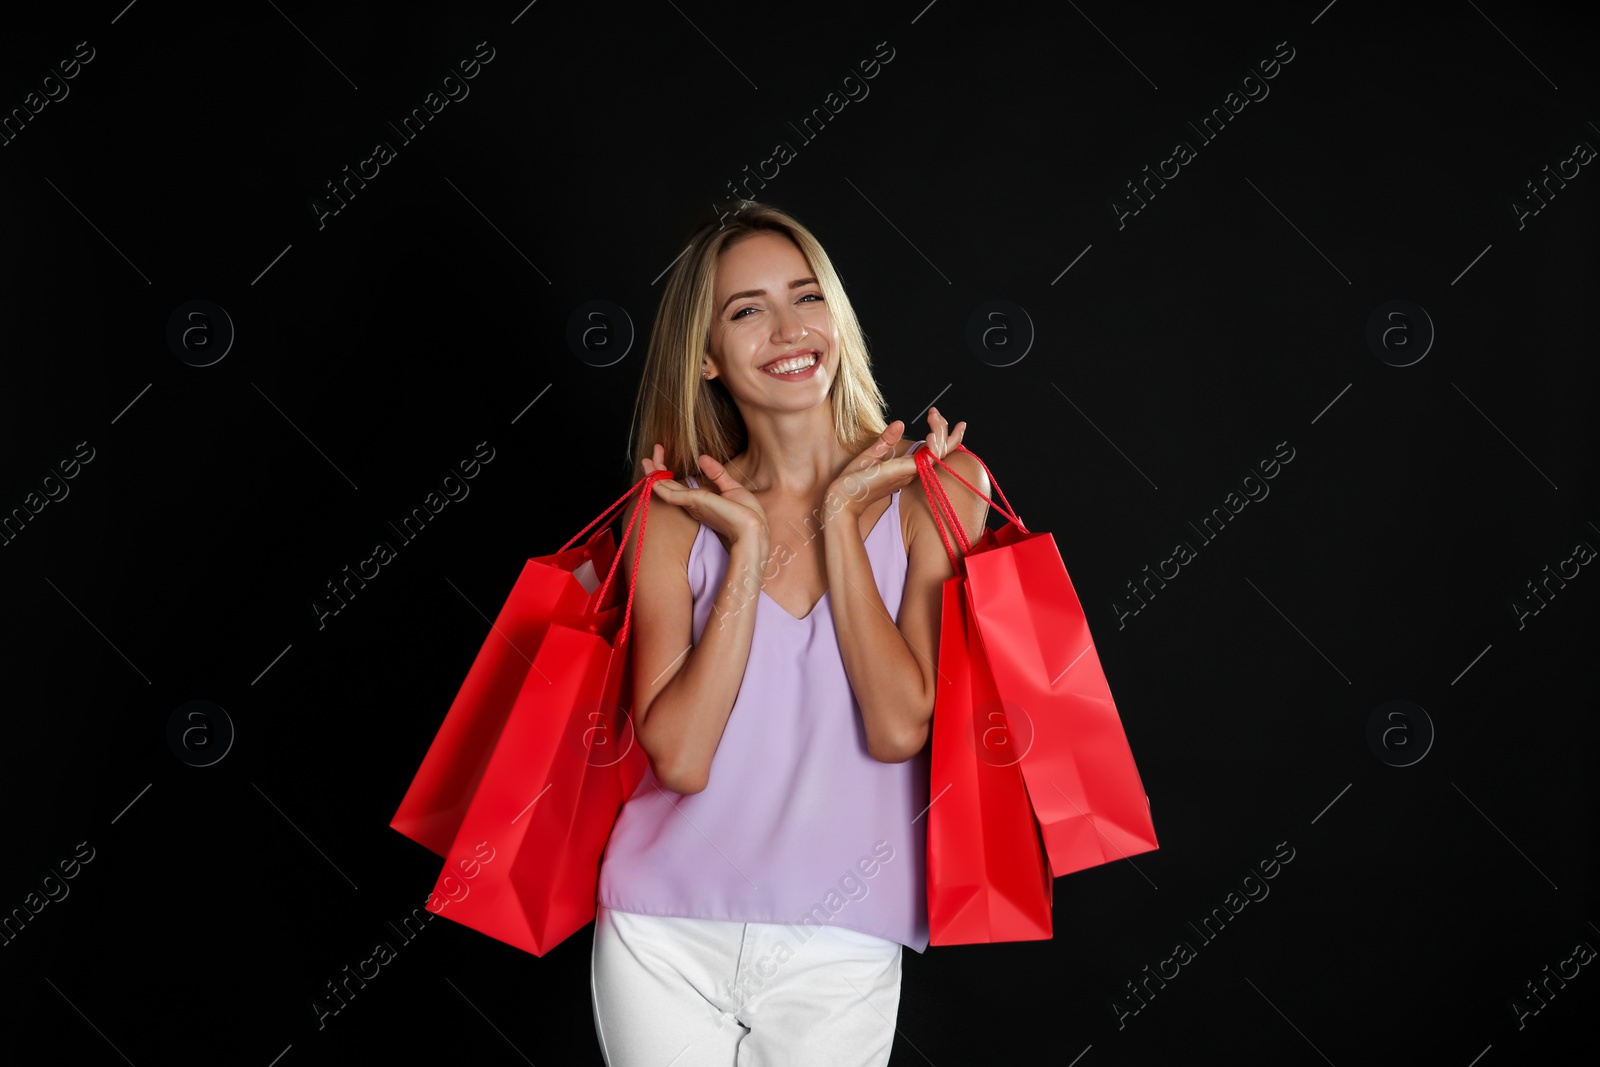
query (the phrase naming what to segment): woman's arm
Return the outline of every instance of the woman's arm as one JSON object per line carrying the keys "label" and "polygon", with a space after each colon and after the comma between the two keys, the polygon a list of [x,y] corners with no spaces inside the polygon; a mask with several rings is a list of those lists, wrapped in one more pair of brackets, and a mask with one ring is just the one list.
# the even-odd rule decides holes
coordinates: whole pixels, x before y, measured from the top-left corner
{"label": "woman's arm", "polygon": [[[879,595],[858,523],[831,521],[824,526],[824,548],[830,590],[839,590],[829,600],[845,669],[865,721],[869,754],[881,762],[903,762],[918,754],[926,743],[935,702],[943,582],[955,574],[919,478],[901,490],[902,509],[908,509],[908,562],[898,621],[891,620]],[[936,473],[957,510],[968,539],[976,541],[983,531],[989,505],[937,464]],[[992,492],[982,465],[969,453],[954,451],[943,462],[987,496]]]}
{"label": "woman's arm", "polygon": [[[759,593],[761,563],[768,553],[765,536],[733,542],[725,583],[718,593],[698,646],[693,646],[693,603],[685,563],[699,525],[684,512],[657,499],[651,501],[649,530],[639,564],[632,618],[633,695],[632,712],[636,738],[648,757],[655,777],[667,788],[681,794],[697,793],[707,786],[711,763],[741,686],[750,651],[756,611],[747,602]],[[631,575],[638,532],[624,545],[624,566]]]}

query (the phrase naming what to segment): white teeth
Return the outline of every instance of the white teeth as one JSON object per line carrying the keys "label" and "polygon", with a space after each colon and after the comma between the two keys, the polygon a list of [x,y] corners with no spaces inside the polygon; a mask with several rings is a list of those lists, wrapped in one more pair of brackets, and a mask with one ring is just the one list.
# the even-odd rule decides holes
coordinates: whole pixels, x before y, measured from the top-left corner
{"label": "white teeth", "polygon": [[780,374],[797,372],[809,368],[818,360],[814,354],[806,356],[778,362],[765,369],[769,373]]}

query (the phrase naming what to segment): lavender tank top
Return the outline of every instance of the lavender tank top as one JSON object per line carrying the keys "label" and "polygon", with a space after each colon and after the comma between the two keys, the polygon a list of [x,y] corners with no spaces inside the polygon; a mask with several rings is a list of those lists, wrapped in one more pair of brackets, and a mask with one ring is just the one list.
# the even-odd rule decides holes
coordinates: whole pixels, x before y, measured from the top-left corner
{"label": "lavender tank top", "polygon": [[[742,609],[756,612],[747,669],[701,793],[683,795],[662,787],[649,769],[619,813],[602,860],[596,901],[603,907],[637,914],[788,925],[802,943],[820,926],[848,927],[924,952],[929,944],[925,855],[929,783],[928,748],[903,763],[882,763],[869,756],[861,713],[845,672],[826,591],[805,619],[797,619],[762,591]],[[892,619],[898,616],[907,568],[898,491],[863,542],[880,595]],[[698,646],[730,560],[715,532],[702,524],[688,559],[695,642]]]}

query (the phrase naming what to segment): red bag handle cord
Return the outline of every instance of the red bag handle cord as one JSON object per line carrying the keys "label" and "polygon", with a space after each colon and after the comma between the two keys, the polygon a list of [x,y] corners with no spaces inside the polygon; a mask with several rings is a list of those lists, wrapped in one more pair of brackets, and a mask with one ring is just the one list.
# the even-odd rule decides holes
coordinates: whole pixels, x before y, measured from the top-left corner
{"label": "red bag handle cord", "polygon": [[[592,603],[601,603],[604,599],[623,555],[622,549],[633,532],[635,522],[639,523],[639,543],[642,547],[652,493],[649,488],[657,481],[672,477],[671,471],[659,470],[645,476],[566,543],[558,552],[566,550],[586,532],[607,517],[643,486],[645,490],[641,507],[635,511],[619,545],[605,581],[592,598]],[[632,572],[624,622],[614,644],[620,645],[625,639],[631,622],[631,611],[636,587],[638,566],[642,551],[636,553]]]}
{"label": "red bag handle cord", "polygon": [[983,494],[979,490],[964,479],[940,459],[930,454],[930,461],[939,463],[954,477],[1007,517],[1024,533],[1029,533],[1020,517],[1010,507],[1009,502],[989,469],[978,456],[963,445],[957,444],[956,450],[972,455],[984,469],[1001,500],[1005,503],[1004,507]]}
{"label": "red bag handle cord", "polygon": [[[940,459],[924,448],[919,450],[918,455],[926,452],[929,458],[926,463],[918,459],[918,468],[937,520],[941,519],[952,527],[965,555],[970,550],[970,542],[956,516],[956,511],[941,481],[933,476],[932,464],[937,463],[963,484],[1002,513],[1024,533],[1029,532],[1020,517],[1012,510],[997,480],[982,459],[959,443],[956,450],[966,452],[980,463],[1005,506],[996,503],[968,482]],[[945,534],[944,527],[940,525],[941,537],[959,574],[961,569],[954,550]],[[940,515],[940,506],[948,511],[947,515]]]}
{"label": "red bag handle cord", "polygon": [[641,485],[650,479],[650,474],[633,485],[611,505],[606,508],[600,515],[576,534],[556,552],[560,553],[569,548],[588,531],[603,520],[637,491]]}
{"label": "red bag handle cord", "polygon": [[960,556],[951,545],[950,537],[945,530],[947,525],[955,530],[958,540],[965,536],[954,516],[954,509],[940,483],[931,474],[931,459],[925,463],[921,457],[924,452],[918,451],[916,461],[919,475],[941,538],[957,574],[964,573]]}
{"label": "red bag handle cord", "polygon": [[[623,624],[614,642],[614,647],[621,647],[627,639],[631,625],[631,612],[634,601],[638,569],[643,553],[642,549],[648,520],[648,514],[653,494],[652,487],[655,482],[672,477],[672,472],[659,470],[646,476],[638,485],[643,487],[641,506],[635,511],[634,519],[638,521],[639,532],[627,599]],[[634,525],[630,522],[604,584],[599,591],[602,598],[610,587],[612,578],[623,555],[621,546],[626,544]]]}

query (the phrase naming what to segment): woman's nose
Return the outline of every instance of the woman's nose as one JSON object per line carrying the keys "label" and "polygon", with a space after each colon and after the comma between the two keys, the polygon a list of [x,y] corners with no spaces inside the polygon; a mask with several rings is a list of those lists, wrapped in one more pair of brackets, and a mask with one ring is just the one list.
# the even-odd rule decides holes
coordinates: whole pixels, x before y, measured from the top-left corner
{"label": "woman's nose", "polygon": [[786,344],[791,344],[805,334],[806,328],[797,311],[790,307],[781,307],[774,316],[774,338]]}

